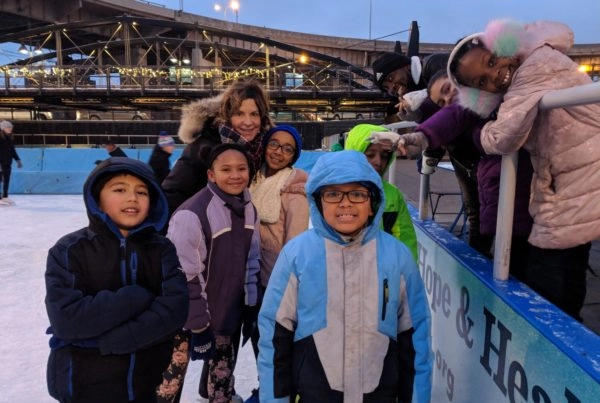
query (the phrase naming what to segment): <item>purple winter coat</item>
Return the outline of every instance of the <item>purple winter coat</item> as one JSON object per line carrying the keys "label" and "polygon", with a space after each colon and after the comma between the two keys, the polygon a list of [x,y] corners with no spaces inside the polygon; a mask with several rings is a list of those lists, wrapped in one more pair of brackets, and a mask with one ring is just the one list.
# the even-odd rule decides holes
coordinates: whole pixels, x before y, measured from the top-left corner
{"label": "purple winter coat", "polygon": [[[481,144],[480,135],[481,129],[487,121],[457,103],[453,103],[441,109],[415,129],[424,133],[429,143],[429,148],[451,147],[454,154],[459,155],[463,161],[479,159],[476,166],[480,207],[480,234],[495,234],[498,204],[501,163],[501,156],[485,155]],[[531,231],[532,219],[528,211],[531,178],[533,170],[529,156],[527,152],[521,151],[519,157],[519,164],[515,197],[513,228],[513,234],[517,236],[526,236]]]}

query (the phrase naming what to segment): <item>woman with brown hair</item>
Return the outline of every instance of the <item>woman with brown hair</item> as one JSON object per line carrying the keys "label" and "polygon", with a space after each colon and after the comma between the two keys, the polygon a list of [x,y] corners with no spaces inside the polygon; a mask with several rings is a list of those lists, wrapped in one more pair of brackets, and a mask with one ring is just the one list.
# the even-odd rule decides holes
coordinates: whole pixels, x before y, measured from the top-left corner
{"label": "woman with brown hair", "polygon": [[239,80],[230,85],[224,93],[214,97],[197,100],[183,107],[178,135],[179,139],[187,146],[162,185],[167,197],[171,215],[178,206],[206,185],[207,181],[207,158],[214,146],[221,143],[237,143],[243,145],[252,158],[254,173],[261,167],[263,154],[262,137],[273,126],[269,114],[269,100],[268,95],[256,80]]}

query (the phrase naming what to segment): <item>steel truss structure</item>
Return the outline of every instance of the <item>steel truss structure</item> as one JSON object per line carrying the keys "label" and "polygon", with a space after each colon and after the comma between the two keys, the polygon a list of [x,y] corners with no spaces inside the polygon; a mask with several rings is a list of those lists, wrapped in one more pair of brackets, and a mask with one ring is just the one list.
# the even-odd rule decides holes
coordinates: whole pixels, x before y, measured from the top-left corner
{"label": "steel truss structure", "polygon": [[119,17],[94,21],[62,23],[34,27],[23,31],[0,35],[0,43],[18,43],[26,56],[0,67],[0,107],[74,108],[109,109],[113,108],[148,109],[158,110],[220,92],[234,80],[241,78],[252,78],[260,81],[270,93],[274,109],[314,112],[331,112],[347,110],[364,111],[383,110],[389,103],[378,89],[373,87],[371,72],[335,57],[266,38],[178,21],[145,18],[123,15]]}

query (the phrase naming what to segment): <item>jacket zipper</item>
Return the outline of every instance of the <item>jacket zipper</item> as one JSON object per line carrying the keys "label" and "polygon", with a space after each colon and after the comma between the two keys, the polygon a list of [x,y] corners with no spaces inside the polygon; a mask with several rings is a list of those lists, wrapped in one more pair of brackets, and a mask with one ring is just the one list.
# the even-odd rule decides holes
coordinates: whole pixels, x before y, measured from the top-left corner
{"label": "jacket zipper", "polygon": [[388,280],[384,278],[383,283],[383,297],[382,310],[381,321],[385,320],[387,305],[389,299],[389,295]]}

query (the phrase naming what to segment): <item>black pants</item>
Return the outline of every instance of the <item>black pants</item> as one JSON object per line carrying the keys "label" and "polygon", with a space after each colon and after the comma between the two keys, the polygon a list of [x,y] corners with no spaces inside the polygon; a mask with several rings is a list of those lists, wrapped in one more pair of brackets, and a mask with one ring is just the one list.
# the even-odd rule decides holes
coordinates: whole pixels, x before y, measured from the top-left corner
{"label": "black pants", "polygon": [[11,164],[2,164],[1,166],[0,179],[1,183],[2,181],[2,195],[3,199],[8,197],[8,193],[11,171]]}
{"label": "black pants", "polygon": [[582,318],[579,313],[583,305],[586,293],[586,271],[588,267],[591,242],[571,248],[565,249],[543,249],[530,245],[528,263],[525,276],[527,285],[575,319],[581,322]]}

